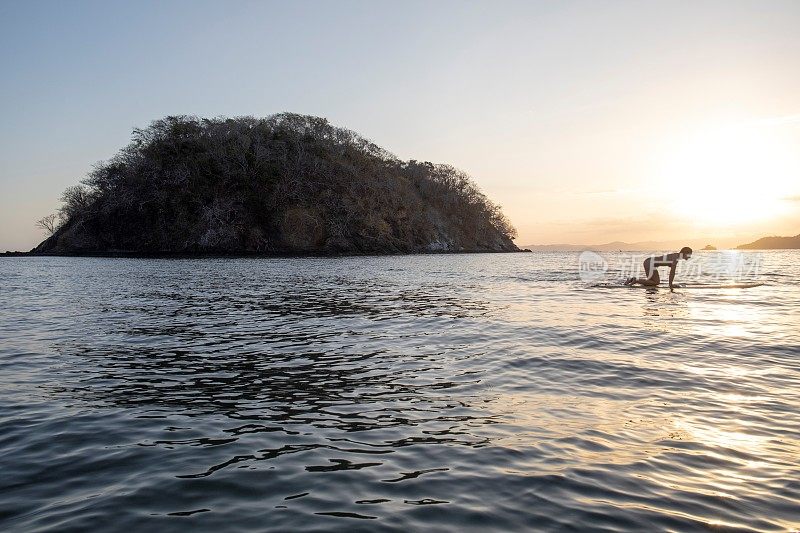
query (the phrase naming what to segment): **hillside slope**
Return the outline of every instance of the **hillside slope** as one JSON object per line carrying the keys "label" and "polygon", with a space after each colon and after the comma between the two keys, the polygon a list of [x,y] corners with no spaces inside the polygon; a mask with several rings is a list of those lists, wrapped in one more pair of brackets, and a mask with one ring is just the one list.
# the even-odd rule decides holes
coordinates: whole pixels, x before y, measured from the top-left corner
{"label": "hillside slope", "polygon": [[484,196],[466,174],[450,166],[416,161],[403,161],[351,131],[334,127],[322,118],[286,113],[263,118],[207,119],[183,116],[162,118],[143,130],[134,130],[132,142],[109,161],[99,164],[82,183],[65,191],[53,234],[31,252],[41,254],[141,253],[389,253],[468,251],[518,251],[512,240],[516,233],[497,206]]}
{"label": "hillside slope", "polygon": [[800,234],[792,237],[782,237],[774,236],[761,238],[751,243],[741,245],[736,248],[741,249],[800,249]]}

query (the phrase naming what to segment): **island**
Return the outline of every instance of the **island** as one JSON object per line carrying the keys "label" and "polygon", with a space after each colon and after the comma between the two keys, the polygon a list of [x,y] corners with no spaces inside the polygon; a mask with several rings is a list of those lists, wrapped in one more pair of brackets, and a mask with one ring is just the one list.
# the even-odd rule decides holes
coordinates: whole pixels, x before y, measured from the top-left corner
{"label": "island", "polygon": [[750,243],[737,246],[737,249],[766,250],[767,249],[800,249],[800,234],[792,237],[786,237],[772,236],[762,238]]}
{"label": "island", "polygon": [[716,251],[717,249],[716,247],[710,244],[707,244],[706,246],[702,248],[702,250],[707,251]]}
{"label": "island", "polygon": [[245,117],[208,119],[189,116],[170,116],[153,122],[148,128],[133,130],[132,141],[110,159],[97,165],[80,184],[69,187],[64,193],[60,210],[39,220],[38,225],[52,234],[30,252],[44,255],[147,254],[369,254],[460,252],[520,252],[512,240],[517,234],[498,206],[486,197],[467,174],[453,166],[413,160],[404,161],[352,131],[333,126],[324,118],[284,112],[264,118]]}

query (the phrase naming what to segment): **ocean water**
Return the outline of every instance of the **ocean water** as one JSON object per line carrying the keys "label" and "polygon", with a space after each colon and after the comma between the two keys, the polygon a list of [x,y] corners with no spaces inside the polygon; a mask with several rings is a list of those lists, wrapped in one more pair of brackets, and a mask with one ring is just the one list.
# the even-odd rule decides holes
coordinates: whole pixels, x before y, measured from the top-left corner
{"label": "ocean water", "polygon": [[800,252],[699,253],[680,269],[677,282],[763,281],[765,285],[747,289],[657,290],[596,288],[591,281],[618,279],[642,259],[625,254],[603,254],[610,271],[588,282],[578,254],[547,253],[290,259],[202,259],[0,258],[0,530],[7,531],[269,531],[469,531],[501,530],[650,531],[791,531],[800,526]]}

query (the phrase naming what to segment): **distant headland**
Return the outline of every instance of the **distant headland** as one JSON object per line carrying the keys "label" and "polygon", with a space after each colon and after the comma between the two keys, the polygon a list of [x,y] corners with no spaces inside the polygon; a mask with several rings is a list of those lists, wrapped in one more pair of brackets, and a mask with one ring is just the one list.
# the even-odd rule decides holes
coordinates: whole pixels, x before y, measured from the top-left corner
{"label": "distant headland", "polygon": [[687,244],[694,247],[697,246],[692,239],[682,239],[684,240],[662,241],[639,241],[630,243],[622,241],[615,241],[602,244],[586,245],[588,244],[551,244],[541,245],[533,244],[525,246],[533,251],[557,251],[561,252],[570,251],[584,251],[589,250],[598,252],[637,251],[653,251],[678,250]]}
{"label": "distant headland", "polygon": [[[701,248],[696,239],[687,238],[683,240],[667,241],[642,241],[630,243],[621,241],[616,241],[603,244],[592,245],[578,244],[552,244],[542,245],[532,244],[524,246],[534,251],[583,251],[588,250],[600,252],[633,251],[650,251],[679,250],[686,243],[696,249],[706,251],[718,251],[718,247],[709,243]],[[781,249],[800,249],[800,235],[792,237],[764,237],[751,243],[739,245],[735,248],[745,250],[750,249],[754,250]],[[722,249],[734,248],[728,237],[727,246],[723,246]]]}
{"label": "distant headland", "polygon": [[59,212],[41,219],[38,224],[52,234],[30,253],[59,255],[82,254],[374,254],[440,252],[501,252],[520,251],[512,241],[516,233],[497,205],[487,198],[467,174],[449,165],[402,160],[350,130],[334,127],[326,119],[284,112],[265,118],[248,117],[207,119],[185,116],[169,116],[133,133],[132,142],[108,161],[98,164],[83,182],[65,190]]}
{"label": "distant headland", "polygon": [[739,245],[736,249],[753,249],[800,249],[800,234],[792,237],[784,237],[774,236],[762,238],[747,244]]}

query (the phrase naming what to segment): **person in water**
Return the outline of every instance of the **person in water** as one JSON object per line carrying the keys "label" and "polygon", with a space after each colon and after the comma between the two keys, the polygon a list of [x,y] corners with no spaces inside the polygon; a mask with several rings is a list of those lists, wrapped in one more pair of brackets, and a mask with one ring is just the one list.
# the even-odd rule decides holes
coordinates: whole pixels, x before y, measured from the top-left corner
{"label": "person in water", "polygon": [[625,285],[632,285],[639,284],[645,286],[657,286],[660,282],[660,277],[658,271],[658,267],[670,267],[669,280],[669,285],[670,289],[675,288],[673,283],[679,259],[689,260],[693,252],[690,247],[684,247],[678,252],[664,255],[660,257],[652,256],[647,258],[644,262],[645,278],[640,278],[632,277],[625,281]]}

